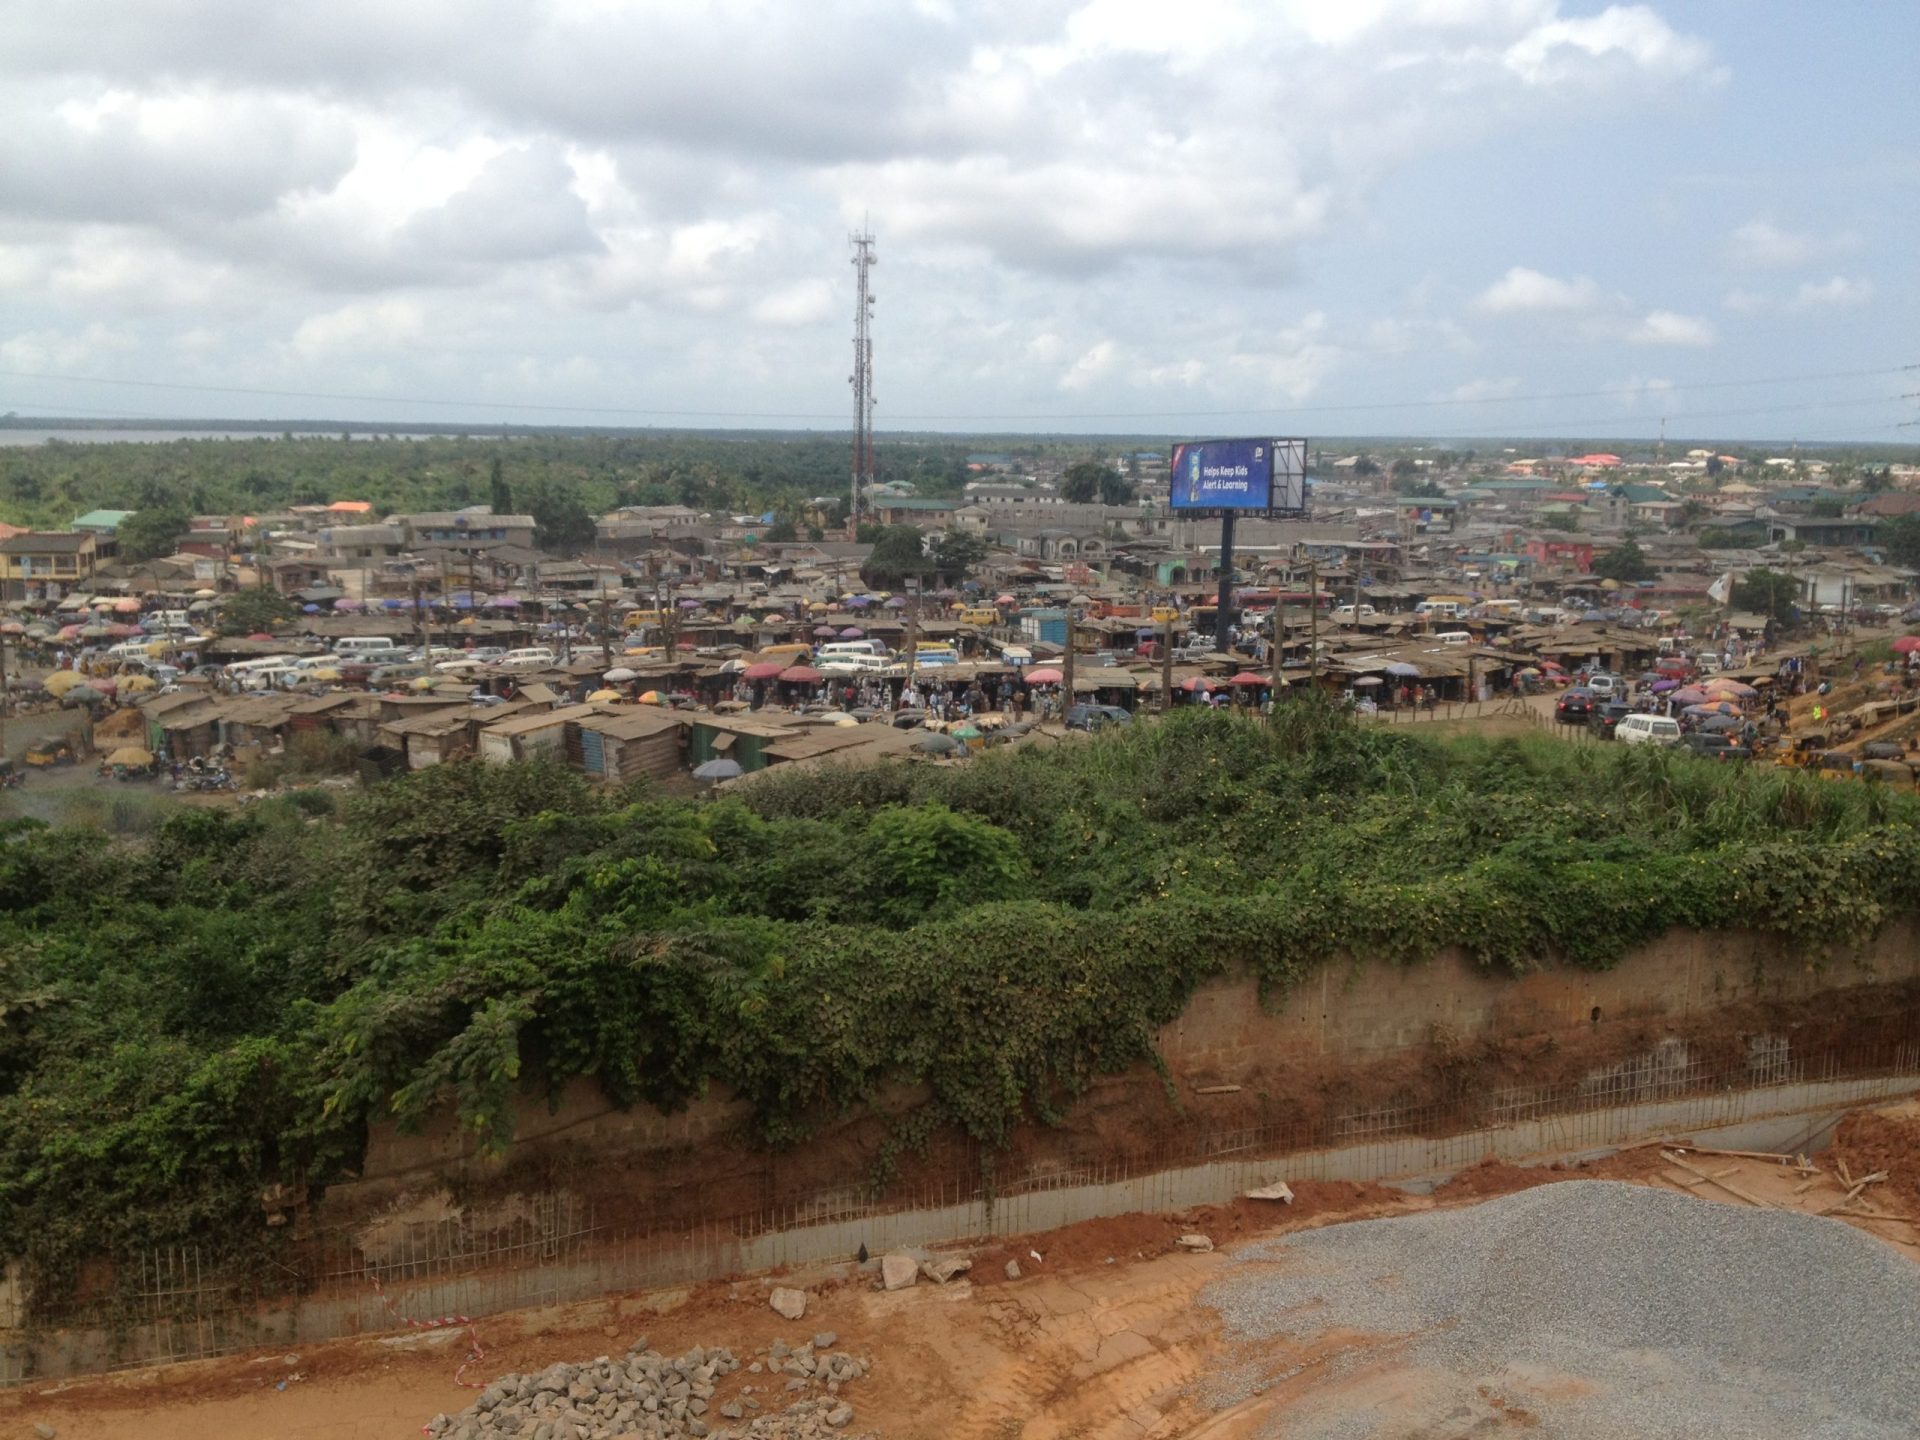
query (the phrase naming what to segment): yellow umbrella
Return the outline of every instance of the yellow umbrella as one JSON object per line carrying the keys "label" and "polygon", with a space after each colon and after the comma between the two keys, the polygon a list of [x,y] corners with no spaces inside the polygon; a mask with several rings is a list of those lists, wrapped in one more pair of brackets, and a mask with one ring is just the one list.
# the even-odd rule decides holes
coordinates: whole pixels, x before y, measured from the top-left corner
{"label": "yellow umbrella", "polygon": [[328,682],[338,682],[342,678],[340,670],[329,667],[325,667],[311,672],[308,678],[313,681]]}
{"label": "yellow umbrella", "polygon": [[107,764],[122,766],[145,766],[153,763],[154,757],[151,752],[143,748],[129,746],[116,749],[107,756]]}
{"label": "yellow umbrella", "polygon": [[63,696],[68,692],[84,683],[85,677],[73,670],[61,670],[49,675],[44,682],[43,687],[49,694],[57,698]]}
{"label": "yellow umbrella", "polygon": [[590,693],[586,698],[589,702],[615,701],[621,698],[620,692],[616,689],[608,688],[603,688]]}
{"label": "yellow umbrella", "polygon": [[420,676],[413,679],[410,683],[410,688],[417,692],[423,692],[430,691],[434,686],[435,682],[431,677]]}
{"label": "yellow umbrella", "polygon": [[658,690],[649,690],[638,697],[641,704],[659,705],[664,703],[664,698]]}
{"label": "yellow umbrella", "polygon": [[157,683],[152,677],[144,675],[133,675],[122,680],[119,685],[119,691],[123,694],[151,691],[158,688]]}
{"label": "yellow umbrella", "polygon": [[816,601],[810,603],[808,607],[810,611],[824,612],[829,610],[830,606],[825,601]]}

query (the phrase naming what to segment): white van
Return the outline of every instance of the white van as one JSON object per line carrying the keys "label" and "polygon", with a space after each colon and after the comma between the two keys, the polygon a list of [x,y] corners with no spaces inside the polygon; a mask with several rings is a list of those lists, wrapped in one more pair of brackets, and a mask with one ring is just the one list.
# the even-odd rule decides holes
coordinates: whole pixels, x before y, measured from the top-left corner
{"label": "white van", "polygon": [[1473,635],[1467,631],[1447,631],[1436,633],[1432,638],[1444,646],[1464,646],[1473,644]]}
{"label": "white van", "polygon": [[529,647],[508,651],[498,663],[501,669],[531,669],[551,667],[557,663],[556,653],[548,647]]}
{"label": "white van", "polygon": [[183,632],[190,631],[192,627],[186,610],[160,610],[147,616],[145,622],[150,629]]}
{"label": "white van", "polygon": [[1335,608],[1331,613],[1330,619],[1335,623],[1351,624],[1361,620],[1374,617],[1377,613],[1376,607],[1369,604],[1347,604]]}
{"label": "white van", "polygon": [[872,676],[885,674],[894,667],[887,657],[868,654],[823,655],[818,662],[818,667],[823,674],[842,676]]}
{"label": "white van", "polygon": [[291,664],[289,668],[300,673],[303,677],[322,670],[337,671],[342,662],[340,657],[333,655],[303,656]]}
{"label": "white van", "polygon": [[1455,601],[1424,600],[1416,605],[1414,612],[1415,616],[1430,619],[1458,619],[1461,605]]}
{"label": "white van", "polygon": [[1682,738],[1680,726],[1676,720],[1666,717],[1647,714],[1631,714],[1620,719],[1615,730],[1615,739],[1624,744],[1649,744],[1665,746],[1677,745]]}
{"label": "white van", "polygon": [[122,661],[151,658],[153,642],[146,640],[122,642],[111,647],[107,653],[110,659]]}
{"label": "white van", "polygon": [[817,663],[822,663],[840,656],[860,655],[883,658],[888,652],[882,642],[872,639],[862,639],[825,644],[816,653]]}
{"label": "white van", "polygon": [[383,653],[399,648],[390,637],[344,637],[334,641],[333,650],[335,655],[346,660],[354,659],[364,654]]}

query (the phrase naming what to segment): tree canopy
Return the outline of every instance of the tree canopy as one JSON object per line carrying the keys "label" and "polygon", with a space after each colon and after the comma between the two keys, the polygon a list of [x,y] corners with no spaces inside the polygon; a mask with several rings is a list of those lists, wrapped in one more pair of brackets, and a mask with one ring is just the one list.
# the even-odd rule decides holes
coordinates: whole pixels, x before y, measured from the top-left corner
{"label": "tree canopy", "polygon": [[120,556],[130,561],[143,561],[171,555],[190,527],[191,517],[183,505],[171,502],[135,511],[119,524],[115,536]]}
{"label": "tree canopy", "polygon": [[1604,578],[1612,579],[1624,584],[1653,579],[1657,573],[1637,541],[1630,536],[1619,545],[1596,556],[1593,565],[1594,573]]}
{"label": "tree canopy", "polygon": [[1779,623],[1792,620],[1801,589],[1800,582],[1791,575],[1760,567],[1735,580],[1730,597],[1735,608],[1764,616]]}
{"label": "tree canopy", "polygon": [[861,570],[864,582],[873,588],[894,590],[901,589],[909,576],[926,576],[932,572],[933,564],[926,552],[924,534],[919,528],[909,525],[878,526],[873,532],[873,549]]}

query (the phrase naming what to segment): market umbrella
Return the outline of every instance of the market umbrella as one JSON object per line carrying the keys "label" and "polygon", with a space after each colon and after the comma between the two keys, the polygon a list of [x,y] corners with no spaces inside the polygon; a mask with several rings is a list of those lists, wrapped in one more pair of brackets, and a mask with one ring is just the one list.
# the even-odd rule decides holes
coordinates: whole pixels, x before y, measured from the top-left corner
{"label": "market umbrella", "polygon": [[1192,676],[1180,682],[1178,688],[1189,693],[1208,693],[1217,688],[1214,682],[1203,676]]}
{"label": "market umbrella", "polygon": [[385,609],[394,611],[411,608],[412,604],[411,600],[404,598],[386,598],[381,603]]}
{"label": "market umbrella", "polygon": [[137,599],[129,598],[123,598],[114,602],[112,607],[115,613],[124,614],[139,614],[142,605]]}
{"label": "market umbrella", "polygon": [[158,683],[151,676],[143,675],[133,675],[125,679],[120,686],[120,693],[126,694],[152,691],[158,688]]}
{"label": "market umbrella", "polygon": [[58,638],[64,641],[80,638],[81,628],[78,624],[69,624],[61,627],[58,632]]}
{"label": "market umbrella", "polygon": [[1227,683],[1232,686],[1247,688],[1263,687],[1271,684],[1270,677],[1251,672],[1241,672],[1232,676]]}
{"label": "market umbrella", "polygon": [[343,677],[338,669],[331,667],[324,667],[310,672],[308,678],[313,681],[328,683],[337,683]]}
{"label": "market umbrella", "polygon": [[342,597],[333,602],[335,611],[349,611],[363,609],[363,601],[350,597]]}
{"label": "market umbrella", "polygon": [[46,677],[43,686],[47,693],[57,698],[63,697],[73,690],[84,685],[85,677],[75,670],[59,670]]}
{"label": "market umbrella", "polygon": [[1710,717],[1704,720],[1700,728],[1707,733],[1724,733],[1741,730],[1745,722],[1740,718],[1721,715]]}
{"label": "market umbrella", "polygon": [[1681,705],[1693,705],[1703,703],[1708,699],[1707,693],[1698,686],[1685,686],[1671,692],[1668,698]]}
{"label": "market umbrella", "polygon": [[67,702],[77,705],[89,705],[104,702],[107,697],[101,691],[85,683],[68,689],[61,698]]}
{"label": "market umbrella", "polygon": [[27,634],[27,628],[23,623],[16,621],[11,621],[0,625],[0,633],[11,635],[23,635]]}
{"label": "market umbrella", "polygon": [[1708,682],[1705,688],[1712,695],[1726,694],[1730,696],[1749,698],[1757,696],[1758,692],[1753,686],[1735,680],[1718,678]]}
{"label": "market umbrella", "polygon": [[863,638],[865,634],[864,630],[858,627],[850,626],[841,629],[839,633],[841,639],[858,639]]}
{"label": "market umbrella", "polygon": [[116,679],[109,677],[97,677],[88,679],[87,684],[105,695],[111,695],[117,693],[118,683]]}
{"label": "market umbrella", "polygon": [[485,602],[486,606],[497,609],[518,609],[521,601],[509,595],[497,595],[491,597]]}
{"label": "market umbrella", "polygon": [[613,701],[621,698],[620,691],[609,688],[604,688],[589,693],[585,698],[590,702]]}
{"label": "market umbrella", "polygon": [[79,637],[85,639],[92,639],[109,638],[112,633],[111,628],[103,624],[90,624],[80,628],[78,632]]}
{"label": "market umbrella", "polygon": [[1920,635],[1905,635],[1894,639],[1891,643],[1891,649],[1896,653],[1905,654],[1920,650]]}
{"label": "market umbrella", "polygon": [[748,666],[742,673],[743,677],[749,680],[769,680],[778,677],[785,667],[779,662],[760,662]]}
{"label": "market umbrella", "polygon": [[1728,702],[1694,704],[1684,708],[1683,713],[1694,717],[1723,716],[1738,716],[1740,712],[1738,707]]}
{"label": "market umbrella", "polygon": [[1653,682],[1650,688],[1655,693],[1665,693],[1679,688],[1679,682],[1671,679],[1661,679]]}
{"label": "market umbrella", "polygon": [[1419,678],[1421,672],[1417,666],[1404,662],[1396,662],[1385,666],[1385,674],[1389,676],[1408,678]]}
{"label": "market umbrella", "polygon": [[695,768],[692,773],[695,778],[705,781],[714,782],[736,778],[744,773],[743,768],[736,760],[722,757],[710,760]]}
{"label": "market umbrella", "polygon": [[677,608],[684,610],[696,610],[702,608],[703,602],[697,599],[684,599],[678,602]]}
{"label": "market umbrella", "polygon": [[964,751],[966,747],[962,742],[949,735],[937,732],[929,731],[920,736],[914,743],[914,748],[923,753],[931,755],[949,755]]}
{"label": "market umbrella", "polygon": [[619,666],[606,671],[603,676],[604,680],[612,682],[624,682],[638,679],[638,672],[629,667]]}
{"label": "market umbrella", "polygon": [[1026,672],[1024,677],[1029,684],[1048,685],[1060,683],[1064,677],[1060,670],[1048,667],[1041,667]]}
{"label": "market umbrella", "polygon": [[994,603],[997,605],[1012,605],[1017,603],[1015,596],[1010,593],[1004,593],[996,597]]}
{"label": "market umbrella", "polygon": [[125,746],[110,752],[106,758],[108,764],[112,765],[137,767],[151,765],[155,758],[151,751],[135,746]]}
{"label": "market umbrella", "polygon": [[761,624],[766,625],[778,625],[790,623],[790,618],[783,614],[775,613],[764,614]]}
{"label": "market umbrella", "polygon": [[817,611],[822,612],[830,610],[830,605],[824,601],[814,601],[809,603],[807,608],[811,611]]}
{"label": "market umbrella", "polygon": [[639,703],[649,705],[664,705],[665,697],[659,690],[650,690],[641,694],[638,698]]}
{"label": "market umbrella", "polygon": [[796,665],[780,671],[776,678],[783,682],[810,684],[819,684],[824,677],[821,671],[807,666]]}
{"label": "market umbrella", "polygon": [[814,628],[813,633],[817,638],[834,638],[838,633],[835,628],[829,625],[822,625]]}
{"label": "market umbrella", "polygon": [[907,604],[905,597],[896,595],[888,600],[886,603],[887,608],[899,609],[906,608]]}
{"label": "market umbrella", "polygon": [[108,633],[112,638],[123,639],[128,639],[141,636],[145,633],[137,626],[122,624],[112,624],[107,627]]}
{"label": "market umbrella", "polygon": [[1353,685],[1357,688],[1363,688],[1378,687],[1384,683],[1380,678],[1371,676],[1364,676],[1353,680]]}
{"label": "market umbrella", "polygon": [[303,613],[310,614],[316,614],[320,612],[321,607],[317,604],[309,603],[301,606]]}
{"label": "market umbrella", "polygon": [[831,724],[837,728],[856,727],[862,723],[851,715],[842,715],[837,718],[831,720]]}
{"label": "market umbrella", "polygon": [[853,716],[843,710],[831,710],[822,714],[820,718],[823,722],[836,723],[842,720],[852,720]]}
{"label": "market umbrella", "polygon": [[262,631],[257,631],[250,634],[246,637],[249,641],[256,642],[270,642],[275,638],[272,634]]}
{"label": "market umbrella", "polygon": [[869,596],[852,596],[847,599],[846,603],[850,609],[859,609],[868,607],[873,602]]}

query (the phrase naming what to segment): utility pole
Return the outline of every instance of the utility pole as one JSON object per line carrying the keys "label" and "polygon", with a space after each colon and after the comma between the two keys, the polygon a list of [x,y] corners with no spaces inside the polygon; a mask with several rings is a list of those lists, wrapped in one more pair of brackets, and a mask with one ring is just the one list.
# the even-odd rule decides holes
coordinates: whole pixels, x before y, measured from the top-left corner
{"label": "utility pole", "polygon": [[430,640],[426,615],[421,606],[421,591],[417,571],[410,572],[409,585],[411,605],[417,631],[423,651],[430,649]]}
{"label": "utility pole", "polygon": [[918,637],[918,622],[920,602],[920,582],[918,577],[906,577],[903,582],[909,594],[908,625],[905,641],[906,661],[905,679],[896,709],[904,705],[907,692],[913,688],[917,669]]}
{"label": "utility pole", "polygon": [[1317,686],[1318,672],[1318,607],[1317,558],[1310,553],[1309,564],[1310,653],[1309,658],[1309,683]]}
{"label": "utility pole", "polygon": [[609,618],[610,605],[606,590],[606,583],[604,575],[601,581],[600,617],[602,633],[603,670],[612,668],[611,637]]}
{"label": "utility pole", "polygon": [[1160,711],[1163,715],[1171,709],[1171,700],[1174,626],[1173,620],[1171,616],[1163,623]]}
{"label": "utility pole", "polygon": [[1064,727],[1067,717],[1067,711],[1074,702],[1077,622],[1070,596],[1065,608],[1065,654],[1062,675],[1062,690],[1063,694],[1060,719]]}
{"label": "utility pole", "polygon": [[877,263],[872,232],[864,228],[848,237],[854,253],[850,261],[856,269],[856,301],[854,339],[854,363],[850,381],[854,396],[854,423],[848,539],[857,540],[863,491],[870,489],[874,481],[873,427],[873,351],[870,322],[875,297],[870,290],[869,271]]}

